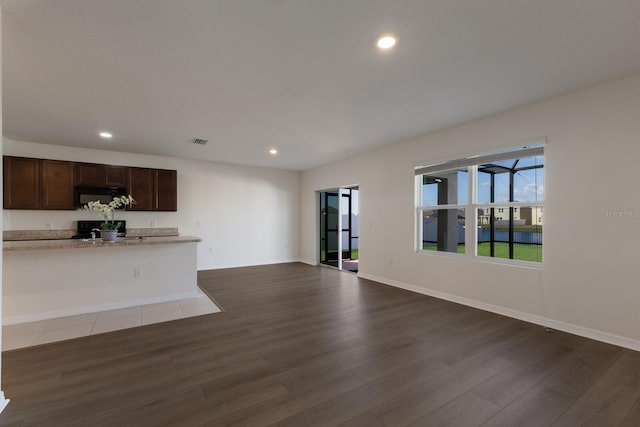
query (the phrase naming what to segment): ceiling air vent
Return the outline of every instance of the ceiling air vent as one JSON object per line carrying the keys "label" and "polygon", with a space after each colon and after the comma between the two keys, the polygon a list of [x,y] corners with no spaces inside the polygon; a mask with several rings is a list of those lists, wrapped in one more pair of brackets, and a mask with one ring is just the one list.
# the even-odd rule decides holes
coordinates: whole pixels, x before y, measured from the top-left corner
{"label": "ceiling air vent", "polygon": [[202,145],[204,145],[209,141],[205,139],[195,138],[191,141],[195,144]]}

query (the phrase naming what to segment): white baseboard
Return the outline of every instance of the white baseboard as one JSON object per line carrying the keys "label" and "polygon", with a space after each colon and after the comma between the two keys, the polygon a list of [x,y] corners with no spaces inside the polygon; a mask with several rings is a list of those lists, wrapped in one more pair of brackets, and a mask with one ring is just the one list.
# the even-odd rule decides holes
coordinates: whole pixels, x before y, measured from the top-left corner
{"label": "white baseboard", "polygon": [[145,298],[112,303],[80,307],[63,310],[58,310],[40,313],[8,317],[4,318],[2,322],[3,325],[10,325],[52,319],[56,318],[97,312],[131,307],[152,304],[168,302],[198,297],[198,288],[194,291],[155,297]]}
{"label": "white baseboard", "polygon": [[547,319],[548,327],[580,336],[626,348],[636,351],[640,351],[640,341],[634,339],[589,328],[563,322],[551,319]]}
{"label": "white baseboard", "polygon": [[478,301],[435,290],[405,283],[366,273],[358,273],[358,277],[422,294],[487,311],[554,329],[626,348],[636,351],[640,351],[640,341],[626,337],[597,330],[552,319]]}
{"label": "white baseboard", "polygon": [[10,401],[10,399],[5,399],[4,392],[0,391],[0,413],[4,410],[9,403]]}
{"label": "white baseboard", "polygon": [[296,262],[298,262],[314,266],[316,266],[320,264],[316,261],[308,259],[300,259]]}
{"label": "white baseboard", "polygon": [[224,264],[206,265],[202,265],[197,267],[197,271],[202,271],[222,269],[233,268],[251,267],[258,266],[279,264],[300,262],[298,259],[286,259],[284,260],[280,260],[260,263],[246,264]]}

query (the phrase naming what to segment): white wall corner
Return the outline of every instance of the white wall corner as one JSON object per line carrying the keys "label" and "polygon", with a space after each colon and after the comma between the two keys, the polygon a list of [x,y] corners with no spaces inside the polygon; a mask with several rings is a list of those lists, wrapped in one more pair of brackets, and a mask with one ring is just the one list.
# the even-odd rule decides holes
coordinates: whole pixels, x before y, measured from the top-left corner
{"label": "white wall corner", "polygon": [[[2,305],[3,301],[2,297],[3,293],[2,278],[2,273],[3,269],[2,262],[2,258],[0,255],[0,351],[2,347],[2,328],[3,324],[2,319]],[[9,403],[9,399],[5,399],[4,392],[0,391],[0,414]],[[2,9],[0,6],[0,70],[2,65],[2,54],[1,50],[2,42],[1,37],[2,31]],[[0,79],[0,131],[2,128],[2,83]],[[0,213],[0,242],[3,242],[2,234],[3,236],[3,213]],[[3,139],[0,134],[0,152],[3,151]],[[2,384],[1,379],[1,350],[0,353],[0,389]],[[2,197],[3,187],[0,185],[0,200]],[[2,165],[0,162],[0,174],[2,171]]]}
{"label": "white wall corner", "polygon": [[363,273],[358,273],[358,277],[437,298],[509,317],[561,331],[637,351],[640,351],[640,341],[626,337],[563,322],[548,318],[482,302],[434,290],[389,279],[379,276]]}
{"label": "white wall corner", "polygon": [[0,391],[0,413],[4,410],[10,401],[10,399],[6,399],[4,395],[4,392]]}

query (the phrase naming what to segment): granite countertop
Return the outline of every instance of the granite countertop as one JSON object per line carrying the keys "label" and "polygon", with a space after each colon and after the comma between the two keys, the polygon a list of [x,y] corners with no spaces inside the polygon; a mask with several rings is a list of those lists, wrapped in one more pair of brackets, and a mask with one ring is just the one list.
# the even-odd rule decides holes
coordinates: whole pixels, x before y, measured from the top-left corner
{"label": "granite countertop", "polygon": [[[42,229],[38,230],[3,230],[3,241],[23,241],[46,240],[52,240],[69,239],[78,233],[76,229]],[[141,236],[146,237],[173,236],[178,236],[178,227],[162,227],[160,228],[127,228],[126,233],[127,237],[137,237]]]}
{"label": "granite countertop", "polygon": [[131,237],[119,238],[114,242],[105,242],[96,237],[95,241],[79,239],[43,240],[5,241],[3,244],[4,251],[20,251],[65,249],[94,248],[143,246],[147,245],[168,244],[196,243],[201,241],[200,237],[190,236],[159,236],[155,237],[141,237],[143,238]]}

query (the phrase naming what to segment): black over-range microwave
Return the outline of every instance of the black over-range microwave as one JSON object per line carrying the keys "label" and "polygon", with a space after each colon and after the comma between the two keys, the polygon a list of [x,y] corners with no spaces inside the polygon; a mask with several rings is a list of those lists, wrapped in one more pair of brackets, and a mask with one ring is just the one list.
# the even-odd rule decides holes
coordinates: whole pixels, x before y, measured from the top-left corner
{"label": "black over-range microwave", "polygon": [[121,187],[92,187],[76,186],[74,189],[74,198],[75,206],[79,208],[92,201],[99,201],[106,204],[112,201],[114,197],[118,197],[126,195],[126,189]]}

